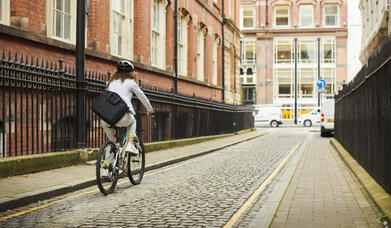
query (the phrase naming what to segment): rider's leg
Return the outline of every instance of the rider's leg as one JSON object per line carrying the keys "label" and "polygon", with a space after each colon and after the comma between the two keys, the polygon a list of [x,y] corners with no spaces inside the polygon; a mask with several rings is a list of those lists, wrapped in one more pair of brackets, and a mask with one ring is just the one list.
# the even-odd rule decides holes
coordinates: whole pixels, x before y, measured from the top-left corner
{"label": "rider's leg", "polygon": [[101,123],[102,121],[102,126],[106,135],[110,141],[113,141],[111,142],[115,143],[115,139],[114,134],[115,136],[115,130],[114,128],[110,128],[110,125],[106,123],[106,122],[102,120]]}
{"label": "rider's leg", "polygon": [[135,120],[133,115],[131,115],[132,121],[132,122],[127,128],[127,136],[128,140],[126,148],[126,150],[124,150],[133,154],[138,154],[137,150],[134,145],[133,143],[134,139],[135,136],[136,138],[136,120]]}

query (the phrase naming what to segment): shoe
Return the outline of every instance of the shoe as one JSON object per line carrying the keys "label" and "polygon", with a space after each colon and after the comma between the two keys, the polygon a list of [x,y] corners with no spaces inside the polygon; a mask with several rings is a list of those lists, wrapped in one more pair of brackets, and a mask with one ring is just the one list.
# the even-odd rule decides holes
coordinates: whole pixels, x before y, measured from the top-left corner
{"label": "shoe", "polygon": [[130,155],[138,155],[138,151],[135,147],[134,144],[130,143],[127,143],[126,147],[125,152],[130,153]]}
{"label": "shoe", "polygon": [[114,154],[115,153],[111,152],[111,148],[106,148],[105,159],[104,163],[105,167],[109,167],[112,163],[113,165],[114,159]]}
{"label": "shoe", "polygon": [[110,175],[109,168],[106,168],[106,170],[105,168],[101,177],[102,180],[106,180],[106,181],[110,180]]}

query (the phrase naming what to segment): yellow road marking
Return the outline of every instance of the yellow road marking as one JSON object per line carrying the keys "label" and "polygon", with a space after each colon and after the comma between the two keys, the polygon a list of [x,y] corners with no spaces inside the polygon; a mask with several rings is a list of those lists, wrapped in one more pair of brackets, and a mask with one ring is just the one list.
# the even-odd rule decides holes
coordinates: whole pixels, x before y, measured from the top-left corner
{"label": "yellow road marking", "polygon": [[20,216],[25,214],[28,213],[41,209],[66,201],[72,199],[77,198],[81,196],[96,192],[99,190],[98,189],[91,191],[82,193],[75,195],[59,200],[55,201],[39,206],[26,210],[22,211],[0,218],[0,221],[3,221],[11,218]]}
{"label": "yellow road marking", "polygon": [[224,228],[229,228],[233,226],[245,211],[258,197],[265,189],[270,183],[282,168],[291,156],[296,150],[300,145],[302,143],[302,139],[289,153],[284,159],[277,167],[267,178],[253,193],[236,213],[235,212],[224,226]]}
{"label": "yellow road marking", "polygon": [[[22,211],[6,216],[0,218],[0,222],[5,220],[23,215],[37,210],[52,206],[63,202],[89,194],[94,193],[99,191],[99,189],[94,190],[78,194],[64,198],[64,199],[53,201],[49,203],[45,204],[26,210]],[[223,149],[221,150],[213,153],[213,154],[202,156],[198,158],[192,159],[186,162],[183,162],[177,165],[174,165],[167,168],[147,173],[145,176],[150,176],[159,173],[165,172],[185,165],[193,163],[197,161],[221,154],[223,152],[224,152],[228,151]],[[263,134],[263,136],[270,135],[276,132],[279,129],[275,129],[275,130],[267,132],[268,133]],[[129,181],[123,180],[118,182],[118,185]]]}

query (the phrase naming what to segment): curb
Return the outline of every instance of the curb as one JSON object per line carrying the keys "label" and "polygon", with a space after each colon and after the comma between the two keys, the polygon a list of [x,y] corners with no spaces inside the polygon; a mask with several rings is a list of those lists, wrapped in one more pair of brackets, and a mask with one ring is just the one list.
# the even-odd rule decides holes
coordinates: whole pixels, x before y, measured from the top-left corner
{"label": "curb", "polygon": [[[12,209],[30,204],[41,200],[45,200],[51,198],[89,187],[96,185],[96,179],[94,179],[81,182],[76,184],[72,184],[68,186],[62,187],[39,193],[3,202],[0,203],[0,212],[3,212],[7,210]],[[211,153],[232,146],[236,145],[243,142],[249,141],[253,139],[261,137],[271,133],[270,131],[255,136],[232,143],[216,148],[185,156],[153,164],[145,167],[146,172],[160,168],[191,159]]]}
{"label": "curb", "polygon": [[347,165],[352,171],[358,179],[381,210],[387,217],[388,220],[391,219],[391,197],[367,172],[349,153],[337,140],[333,138],[334,139],[330,139],[330,143],[333,147],[339,154]]}

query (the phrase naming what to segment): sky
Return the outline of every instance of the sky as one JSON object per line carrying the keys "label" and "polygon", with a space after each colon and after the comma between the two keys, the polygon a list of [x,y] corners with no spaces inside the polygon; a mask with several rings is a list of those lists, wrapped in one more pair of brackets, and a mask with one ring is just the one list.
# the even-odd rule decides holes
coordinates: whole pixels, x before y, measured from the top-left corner
{"label": "sky", "polygon": [[348,69],[347,82],[353,79],[356,74],[361,68],[362,65],[359,59],[359,56],[361,48],[361,13],[358,7],[359,4],[359,0],[349,0],[348,5],[348,59],[347,63],[348,65]]}

